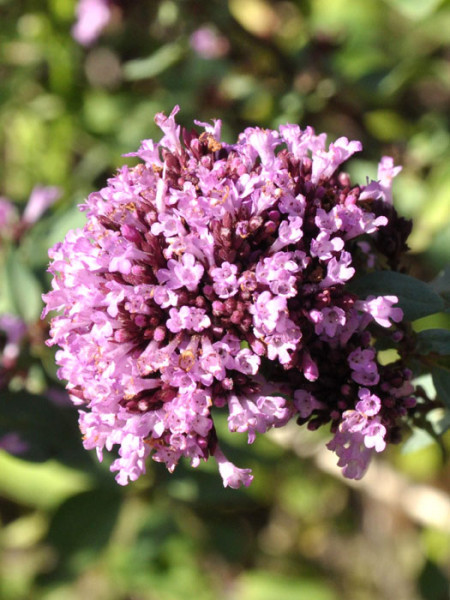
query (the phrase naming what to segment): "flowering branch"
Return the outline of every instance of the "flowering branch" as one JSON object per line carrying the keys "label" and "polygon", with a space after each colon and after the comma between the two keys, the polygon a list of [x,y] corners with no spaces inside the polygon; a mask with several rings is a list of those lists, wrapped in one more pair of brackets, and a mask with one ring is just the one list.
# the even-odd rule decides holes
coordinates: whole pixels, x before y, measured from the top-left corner
{"label": "flowering branch", "polygon": [[[220,141],[220,120],[210,124],[195,122],[204,132],[182,130],[175,120],[177,106],[168,117],[159,113],[155,119],[164,135],[158,144],[146,139],[134,154],[143,161],[135,168],[122,167],[101,191],[92,193],[81,208],[87,214],[86,226],[70,233],[50,251],[53,290],[46,294],[44,316],[54,309],[62,314],[52,319],[50,345],[58,345],[59,377],[68,381],[67,388],[79,410],[85,448],[95,448],[101,461],[103,450],[119,445],[119,456],[111,467],[121,485],[144,474],[148,455],[172,471],[183,456],[194,466],[213,455],[226,486],[234,487],[251,482],[250,470],[235,468],[218,447],[212,408],[227,412],[229,431],[247,434],[249,444],[260,434],[294,419],[314,430],[329,422],[333,436],[327,447],[335,452],[345,477],[361,479],[373,455],[400,439],[402,426],[415,409],[413,373],[407,364],[410,351],[409,335],[395,290],[373,295],[373,290],[358,293],[349,285],[364,273],[384,273],[386,265],[399,269],[411,224],[398,216],[392,205],[391,180],[400,170],[388,156],[381,159],[377,180],[354,186],[340,165],[363,146],[344,137],[327,146],[325,134],[316,135],[313,129],[284,124],[277,130],[247,128],[233,145]],[[376,344],[381,341],[398,350],[398,359],[386,365],[379,362]]]}

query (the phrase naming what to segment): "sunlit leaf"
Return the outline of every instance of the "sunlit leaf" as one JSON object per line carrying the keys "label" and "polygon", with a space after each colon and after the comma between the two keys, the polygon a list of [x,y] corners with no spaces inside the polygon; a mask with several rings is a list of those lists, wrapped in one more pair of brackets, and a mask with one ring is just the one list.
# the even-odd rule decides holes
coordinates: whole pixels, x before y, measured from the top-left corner
{"label": "sunlit leaf", "polygon": [[430,445],[436,443],[432,435],[425,430],[421,429],[415,428],[412,434],[408,439],[402,446],[401,450],[403,454],[417,451]]}
{"label": "sunlit leaf", "polygon": [[176,63],[183,55],[185,51],[183,47],[180,43],[172,43],[161,47],[148,57],[141,59],[137,59],[129,61],[124,65],[124,73],[125,79],[133,81],[155,77]]}
{"label": "sunlit leaf", "polygon": [[336,594],[323,582],[317,579],[302,577],[295,577],[283,576],[279,574],[271,573],[262,570],[260,571],[249,571],[241,576],[239,583],[239,587],[241,592],[240,597],[246,600],[271,600],[278,598],[285,600],[296,600],[300,597],[310,598],[316,600],[333,600],[337,599]]}
{"label": "sunlit leaf", "polygon": [[415,20],[419,20],[431,15],[442,2],[442,0],[386,0],[390,5],[401,13],[410,18]]}

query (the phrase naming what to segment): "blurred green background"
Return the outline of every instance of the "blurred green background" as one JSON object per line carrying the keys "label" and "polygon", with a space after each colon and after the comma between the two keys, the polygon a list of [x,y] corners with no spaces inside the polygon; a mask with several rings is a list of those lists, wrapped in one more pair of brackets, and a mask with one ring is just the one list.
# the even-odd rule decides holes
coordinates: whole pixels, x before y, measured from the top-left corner
{"label": "blurred green background", "polygon": [[[123,0],[112,3],[110,22],[95,44],[83,48],[70,36],[75,17],[75,0],[0,0],[0,194],[24,206],[34,184],[59,185],[64,195],[13,251],[16,294],[1,294],[0,312],[19,311],[34,331],[26,359],[34,365],[22,385],[23,393],[42,393],[51,379],[56,387],[52,353],[41,345],[46,332],[37,324],[41,307],[40,294],[50,283],[45,274],[48,248],[85,220],[76,208],[89,192],[98,189],[125,159],[121,156],[138,148],[141,139],[161,137],[153,121],[154,113],[181,105],[180,122],[191,127],[193,119],[222,118],[224,138],[231,143],[245,126],[275,127],[289,121],[364,142],[364,151],[348,166],[355,180],[365,183],[366,175],[375,179],[378,159],[386,153],[404,167],[394,186],[395,205],[402,215],[415,219],[409,260],[412,273],[428,282],[449,262],[450,246],[450,43],[450,2],[440,0],[179,0]],[[95,456],[81,450],[74,410],[63,408],[67,432],[49,409],[45,435],[69,439],[74,448],[56,459],[33,464],[0,452],[0,600],[213,600],[392,600],[447,600],[450,557],[450,468],[428,435],[418,435],[405,451],[392,447],[362,482],[350,485],[340,477],[323,445],[327,437],[293,428],[259,440],[252,446],[231,435],[227,454],[254,469],[255,479],[249,490],[225,490],[212,464],[194,471],[181,466],[170,476],[161,465],[149,464],[149,475],[125,489],[118,488],[106,464],[98,467]],[[438,318],[439,327],[449,323],[446,316]]]}

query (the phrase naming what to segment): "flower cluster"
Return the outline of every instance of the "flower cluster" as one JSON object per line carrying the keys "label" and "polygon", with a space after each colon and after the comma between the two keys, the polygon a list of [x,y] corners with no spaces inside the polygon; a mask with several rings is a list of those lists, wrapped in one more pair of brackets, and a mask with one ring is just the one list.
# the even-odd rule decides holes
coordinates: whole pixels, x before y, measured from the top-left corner
{"label": "flower cluster", "polygon": [[[400,339],[402,314],[395,296],[359,297],[346,288],[355,273],[396,262],[410,228],[398,217],[391,203],[391,180],[399,169],[388,156],[381,160],[377,181],[355,187],[339,166],[362,146],[343,137],[326,147],[326,136],[290,123],[274,131],[248,127],[233,145],[220,141],[220,120],[210,124],[195,122],[204,132],[183,130],[175,121],[177,106],[168,117],[161,113],[154,118],[164,134],[159,143],[146,139],[135,154],[142,162],[134,168],[123,166],[101,191],[92,193],[82,208],[88,217],[85,228],[73,231],[50,251],[54,289],[44,296],[47,305],[43,316],[54,309],[62,313],[52,319],[50,344],[58,344],[59,377],[68,381],[67,388],[80,411],[80,425],[86,449],[96,448],[100,460],[104,449],[120,448],[112,467],[121,485],[144,474],[148,455],[172,471],[183,456],[194,466],[213,455],[226,486],[248,485],[252,478],[250,470],[237,468],[226,458],[218,444],[213,415],[226,410],[230,432],[246,433],[250,444],[258,434],[294,419],[314,430],[328,422],[334,435],[328,447],[336,452],[346,477],[361,478],[373,453],[398,440],[401,421],[413,405],[411,375],[400,360],[384,366],[379,363],[372,341],[383,334]],[[398,233],[391,244],[380,244],[381,232],[390,228]]]}

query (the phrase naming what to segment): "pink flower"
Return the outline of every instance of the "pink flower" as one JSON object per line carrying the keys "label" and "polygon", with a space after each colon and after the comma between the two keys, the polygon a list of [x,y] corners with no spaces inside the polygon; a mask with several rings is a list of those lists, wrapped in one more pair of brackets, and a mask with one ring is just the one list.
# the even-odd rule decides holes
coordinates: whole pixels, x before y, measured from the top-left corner
{"label": "pink flower", "polygon": [[306,419],[311,415],[314,410],[324,408],[323,403],[317,401],[312,394],[303,389],[299,389],[294,392],[294,403],[295,407],[302,418]]}
{"label": "pink flower", "polygon": [[384,200],[392,205],[392,190],[391,192],[392,182],[393,178],[397,176],[401,172],[402,168],[401,166],[394,167],[394,162],[392,157],[387,156],[383,156],[379,164],[377,177],[381,188],[384,194]]}
{"label": "pink flower", "polygon": [[230,45],[226,37],[218,33],[212,25],[205,25],[195,30],[190,39],[190,44],[194,51],[203,59],[213,59],[223,57],[228,53]]}
{"label": "pink flower", "polygon": [[214,453],[214,458],[216,459],[221,476],[225,487],[229,487],[236,489],[243,485],[247,487],[249,486],[253,478],[250,469],[242,469],[237,467],[227,459],[218,446]]}
{"label": "pink flower", "polygon": [[32,191],[22,217],[23,222],[29,225],[33,224],[39,220],[41,216],[54,202],[60,198],[61,194],[60,188],[55,187],[35,186]]}
{"label": "pink flower", "polygon": [[204,271],[204,267],[195,261],[195,257],[191,254],[186,253],[182,257],[181,262],[171,259],[168,262],[168,269],[161,269],[157,272],[157,276],[160,283],[164,283],[169,289],[174,290],[185,287],[190,291],[195,291]]}
{"label": "pink flower", "polygon": [[[234,488],[251,483],[250,470],[237,468],[220,452],[214,420],[217,412],[226,414],[229,434],[246,434],[249,444],[258,436],[295,418],[313,430],[329,422],[335,435],[327,447],[335,451],[345,476],[361,478],[373,453],[382,450],[411,408],[411,374],[400,362],[384,366],[378,362],[373,343],[381,326],[395,329],[402,316],[393,296],[362,299],[347,290],[347,283],[361,267],[361,240],[374,268],[387,262],[377,243],[381,228],[396,228],[396,210],[380,201],[361,202],[361,195],[371,193],[369,187],[351,186],[348,176],[339,172],[340,164],[361,146],[342,137],[326,149],[326,136],[294,125],[281,126],[278,130],[247,128],[232,145],[220,140],[221,122],[195,122],[202,132],[182,129],[175,120],[178,106],[168,116],[159,112],[154,119],[162,131],[161,141],[144,140],[133,155],[142,161],[135,168],[121,167],[102,190],[92,193],[82,207],[87,219],[85,227],[71,232],[51,250],[52,291],[45,295],[45,315],[54,310],[48,345],[57,345],[58,377],[67,380],[67,390],[79,410],[85,448],[95,448],[99,457],[118,446],[118,456],[111,467],[122,486],[144,474],[149,456],[173,471],[183,456],[194,467],[214,456],[225,486]],[[52,194],[42,193],[32,200],[25,218],[35,220],[51,200]]]}
{"label": "pink flower", "polygon": [[362,301],[362,300],[357,301],[355,305],[359,310],[369,313],[376,322],[383,327],[391,327],[393,321],[397,323],[401,321],[403,317],[403,311],[398,307],[394,307],[393,305],[398,303],[398,297],[394,296],[378,296],[380,297],[369,296],[366,300]]}
{"label": "pink flower", "polygon": [[76,11],[77,15],[77,20],[72,29],[72,34],[76,41],[85,46],[88,46],[94,43],[111,18],[111,12],[109,0],[79,0]]}

